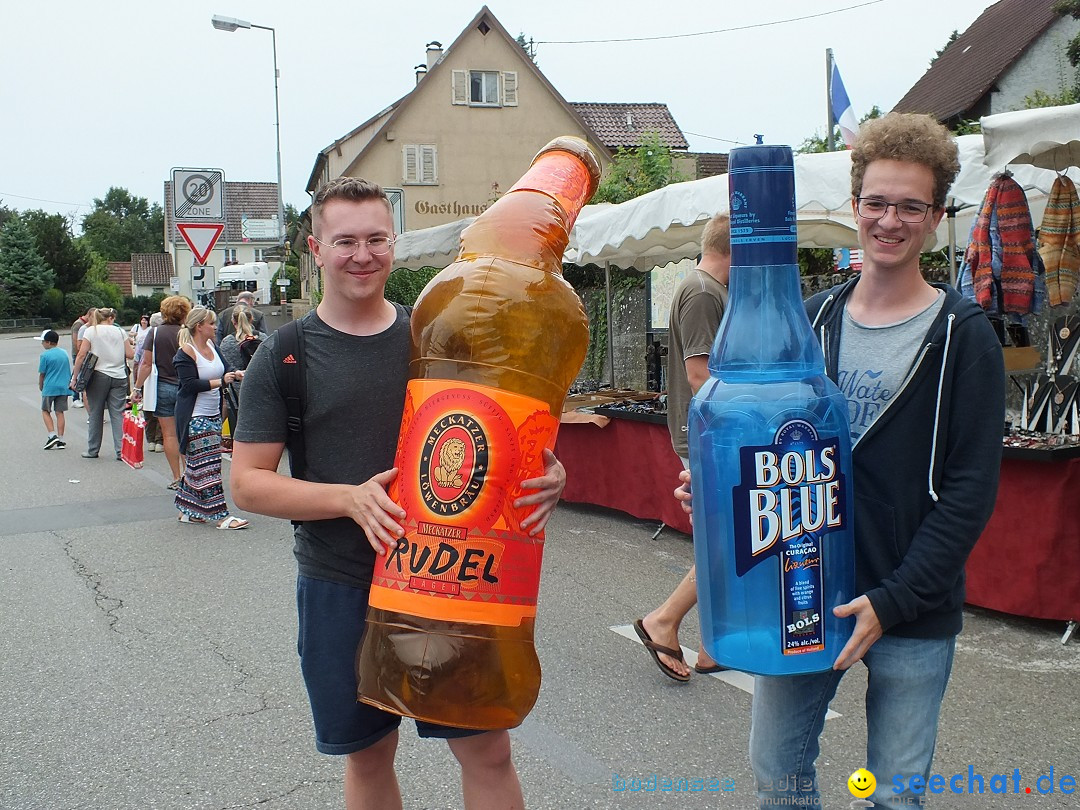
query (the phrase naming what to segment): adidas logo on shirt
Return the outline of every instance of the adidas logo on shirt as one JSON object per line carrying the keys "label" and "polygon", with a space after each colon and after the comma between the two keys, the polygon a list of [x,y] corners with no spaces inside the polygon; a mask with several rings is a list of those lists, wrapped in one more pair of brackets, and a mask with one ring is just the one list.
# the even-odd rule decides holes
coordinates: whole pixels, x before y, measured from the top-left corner
{"label": "adidas logo on shirt", "polygon": [[296,364],[297,362],[294,356],[291,353],[283,359],[282,362],[284,364]]}

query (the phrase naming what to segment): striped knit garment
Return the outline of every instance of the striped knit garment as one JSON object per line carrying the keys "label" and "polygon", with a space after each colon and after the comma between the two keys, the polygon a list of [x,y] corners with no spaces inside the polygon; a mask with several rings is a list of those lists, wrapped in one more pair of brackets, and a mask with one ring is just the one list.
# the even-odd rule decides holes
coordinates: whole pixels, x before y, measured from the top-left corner
{"label": "striped knit garment", "polygon": [[223,491],[221,471],[221,421],[219,417],[196,416],[190,421],[188,434],[189,438],[185,470],[177,489],[174,504],[179,511],[197,520],[216,521],[223,519],[229,515]]}
{"label": "striped knit garment", "polygon": [[[985,309],[1026,316],[1034,310],[1035,268],[1035,244],[1030,212],[1023,189],[1009,176],[1002,174],[993,180],[981,206],[964,259],[971,270],[976,301]],[[999,279],[1002,292],[1002,301],[996,302],[993,293],[993,278]]]}
{"label": "striped knit garment", "polygon": [[1060,174],[1055,181],[1050,193],[1039,233],[1039,253],[1046,267],[1046,275],[1051,305],[1067,304],[1073,299],[1080,277],[1080,202],[1075,185],[1070,178]]}

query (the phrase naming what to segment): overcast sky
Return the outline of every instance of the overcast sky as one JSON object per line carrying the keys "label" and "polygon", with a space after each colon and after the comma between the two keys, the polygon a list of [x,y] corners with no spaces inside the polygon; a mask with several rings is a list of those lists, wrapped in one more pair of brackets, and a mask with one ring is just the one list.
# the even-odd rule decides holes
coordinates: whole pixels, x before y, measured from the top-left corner
{"label": "overcast sky", "polygon": [[[304,189],[318,151],[409,91],[415,84],[413,67],[424,60],[425,43],[435,39],[448,46],[483,5],[477,0],[405,0],[401,2],[246,0],[100,0],[40,0],[4,3],[4,43],[0,50],[0,203],[19,210],[38,208],[82,218],[113,184],[160,203],[171,167],[222,168],[229,181],[274,181],[276,173],[271,35],[264,30],[216,31],[209,20],[216,13],[276,28],[280,89],[284,200],[303,210],[310,201]],[[513,36],[521,32],[537,41],[538,66],[569,102],[666,102],[694,151],[727,151],[735,142],[752,143],[754,133],[765,133],[766,142],[799,144],[808,135],[825,132],[825,48],[831,47],[858,117],[876,104],[888,111],[920,76],[954,29],[965,30],[990,3],[986,0],[773,0],[763,3],[692,0],[668,4],[647,0],[491,0],[489,8]],[[623,39],[717,31],[696,37],[597,44],[554,44],[566,40]],[[766,24],[814,14],[823,15],[770,26]]]}

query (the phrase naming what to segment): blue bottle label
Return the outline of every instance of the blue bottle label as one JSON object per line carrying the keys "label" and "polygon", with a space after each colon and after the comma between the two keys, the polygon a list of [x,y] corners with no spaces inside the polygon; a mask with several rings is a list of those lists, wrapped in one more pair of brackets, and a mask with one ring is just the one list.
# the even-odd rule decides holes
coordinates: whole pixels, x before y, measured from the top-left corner
{"label": "blue bottle label", "polygon": [[824,586],[822,579],[825,535],[846,529],[845,474],[839,464],[841,455],[838,437],[820,438],[814,426],[804,419],[794,419],[780,426],[771,445],[740,447],[740,484],[733,488],[733,508],[736,574],[739,578],[764,561],[776,557],[780,560],[781,652],[786,655],[814,652],[825,648]]}

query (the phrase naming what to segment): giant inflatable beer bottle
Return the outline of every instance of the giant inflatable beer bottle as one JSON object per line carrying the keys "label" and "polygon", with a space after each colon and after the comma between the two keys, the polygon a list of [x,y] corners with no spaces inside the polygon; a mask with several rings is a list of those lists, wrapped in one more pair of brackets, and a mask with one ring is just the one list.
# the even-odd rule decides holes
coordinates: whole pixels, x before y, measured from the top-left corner
{"label": "giant inflatable beer bottle", "polygon": [[458,260],[438,274],[423,291],[412,314],[413,357],[395,465],[400,471],[389,493],[406,511],[404,539],[376,562],[365,634],[357,662],[360,699],[389,711],[437,723],[477,729],[511,728],[521,723],[537,699],[541,673],[533,641],[543,541],[521,529],[520,523],[533,509],[513,509],[523,480],[543,475],[543,449],[553,447],[563,400],[584,359],[588,341],[588,320],[578,296],[561,275],[561,262],[576,215],[597,187],[600,167],[584,141],[566,136],[548,143],[519,182],[463,232]]}

